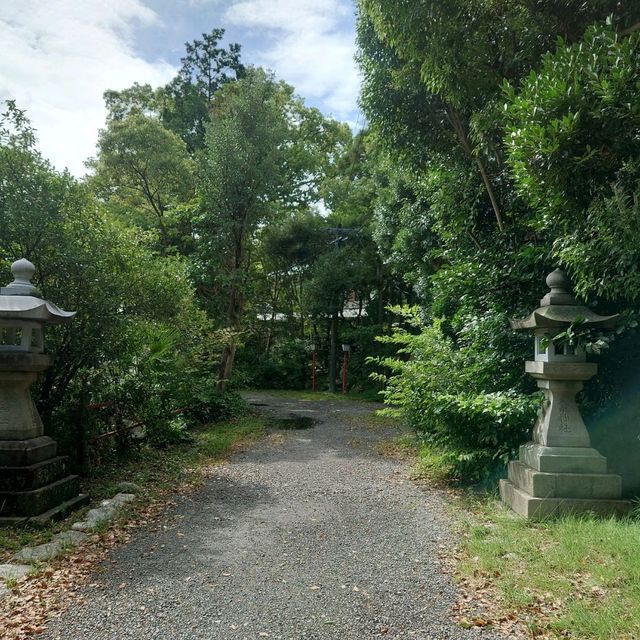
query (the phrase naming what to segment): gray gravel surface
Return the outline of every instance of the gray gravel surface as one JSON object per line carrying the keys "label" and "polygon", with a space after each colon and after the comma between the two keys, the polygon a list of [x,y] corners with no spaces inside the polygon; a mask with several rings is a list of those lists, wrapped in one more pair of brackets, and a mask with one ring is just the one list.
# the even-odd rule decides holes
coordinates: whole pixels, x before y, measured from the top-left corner
{"label": "gray gravel surface", "polygon": [[393,433],[367,424],[366,415],[376,409],[376,405],[341,401],[305,401],[260,393],[248,396],[250,401],[276,416],[311,416],[318,421],[312,429],[284,432],[234,456],[231,462],[217,469],[199,492],[178,497],[159,528],[138,531],[132,542],[114,551],[83,592],[84,601],[50,624],[42,638],[71,640],[180,639],[358,639],[379,638],[458,639],[494,637],[487,632],[461,629],[450,618],[456,590],[440,569],[438,550],[450,538],[440,495],[415,487],[407,478],[406,466],[377,454],[374,443],[393,437]]}

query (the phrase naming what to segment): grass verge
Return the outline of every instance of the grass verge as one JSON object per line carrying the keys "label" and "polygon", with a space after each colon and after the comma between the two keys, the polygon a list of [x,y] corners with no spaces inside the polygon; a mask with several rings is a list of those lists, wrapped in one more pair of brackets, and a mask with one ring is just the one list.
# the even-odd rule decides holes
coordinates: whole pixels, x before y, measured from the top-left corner
{"label": "grass verge", "polygon": [[[508,637],[539,639],[569,638],[578,640],[637,640],[640,635],[640,521],[636,518],[619,519],[576,516],[532,522],[518,516],[500,503],[496,496],[479,496],[468,489],[458,488],[450,497],[460,543],[449,563],[461,589],[461,597],[457,607],[457,618],[462,626],[494,626]],[[427,445],[415,445],[413,476],[441,485],[447,481],[449,471],[445,456]]]}
{"label": "grass verge", "polygon": [[[233,420],[197,427],[189,432],[192,437],[191,442],[161,449],[145,446],[133,450],[97,470],[95,475],[83,481],[83,491],[88,492],[93,502],[112,497],[118,492],[117,485],[123,481],[132,482],[140,486],[142,490],[133,507],[138,510],[151,503],[160,499],[169,492],[199,484],[203,479],[208,468],[225,460],[233,451],[263,436],[267,427],[267,421],[262,417],[250,414]],[[85,510],[76,511],[64,520],[39,529],[28,526],[13,528],[0,528],[0,563],[6,560],[23,546],[31,546],[47,542],[55,533],[70,528],[70,523],[81,519]]]}
{"label": "grass verge", "polygon": [[457,574],[464,590],[489,594],[492,614],[498,624],[517,626],[528,638],[566,638],[604,640],[640,639],[640,522],[634,518],[622,519],[572,516],[535,523],[516,516],[494,498],[471,501],[467,496],[465,514],[460,523],[462,537]]}

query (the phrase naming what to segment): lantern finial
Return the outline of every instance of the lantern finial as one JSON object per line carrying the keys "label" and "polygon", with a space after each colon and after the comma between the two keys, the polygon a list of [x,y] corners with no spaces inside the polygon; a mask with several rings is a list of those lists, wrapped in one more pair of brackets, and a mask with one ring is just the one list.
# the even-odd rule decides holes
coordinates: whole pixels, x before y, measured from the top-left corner
{"label": "lantern finial", "polygon": [[11,266],[11,272],[15,280],[7,286],[0,289],[0,295],[25,296],[41,297],[40,291],[30,282],[36,271],[34,265],[29,261],[23,258],[14,262]]}
{"label": "lantern finial", "polygon": [[557,268],[546,277],[546,285],[550,288],[550,292],[546,294],[540,302],[541,306],[554,305],[576,305],[578,304],[571,292],[571,285],[567,275],[562,269]]}
{"label": "lantern finial", "polygon": [[546,283],[554,293],[567,293],[570,289],[570,284],[566,273],[561,269],[557,268],[547,276]]}

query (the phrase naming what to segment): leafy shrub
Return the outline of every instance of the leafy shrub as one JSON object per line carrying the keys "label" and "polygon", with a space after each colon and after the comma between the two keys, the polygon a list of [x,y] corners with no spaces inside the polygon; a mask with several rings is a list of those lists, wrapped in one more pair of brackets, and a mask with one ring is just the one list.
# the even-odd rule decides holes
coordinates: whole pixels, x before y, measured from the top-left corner
{"label": "leafy shrub", "polygon": [[518,90],[506,84],[508,125],[506,140],[509,160],[518,190],[539,214],[538,225],[555,228],[573,225],[599,193],[611,193],[611,184],[615,183],[629,161],[640,157],[640,97],[637,90],[640,79],[640,61],[637,52],[640,41],[639,32],[622,38],[612,26],[596,25],[588,29],[582,41],[571,45],[560,41],[556,51],[544,55],[541,70],[531,72]]}
{"label": "leafy shrub", "polygon": [[540,70],[529,75],[518,89],[506,85],[507,145],[508,158],[517,191],[536,213],[530,222],[537,230],[546,229],[552,232],[553,254],[569,269],[579,294],[586,296],[596,295],[615,301],[636,301],[640,296],[640,282],[637,278],[640,182],[640,62],[640,32],[623,37],[610,25],[594,25],[588,29],[582,41],[571,45],[561,41],[555,52],[545,55]]}
{"label": "leafy shrub", "polygon": [[193,403],[187,413],[189,417],[198,422],[204,424],[224,421],[242,416],[248,412],[248,406],[245,400],[237,393],[230,391],[226,391],[222,393],[216,390],[215,380],[212,378],[209,382],[202,385],[201,388],[195,391]]}
{"label": "leafy shrub", "polygon": [[158,447],[163,447],[186,442],[190,442],[193,440],[189,432],[189,424],[184,415],[176,415],[170,419],[155,422],[153,426],[154,428],[148,432],[147,441],[152,445]]}
{"label": "leafy shrub", "polygon": [[[378,373],[373,376],[386,384],[383,395],[389,408],[384,410],[389,414],[400,416],[426,440],[445,452],[447,463],[451,463],[452,474],[463,480],[481,480],[514,455],[518,446],[527,440],[540,402],[539,394],[528,395],[513,389],[495,390],[496,377],[494,369],[496,357],[488,358],[487,351],[477,350],[465,344],[455,345],[453,339],[444,335],[439,320],[428,326],[423,325],[416,309],[395,309],[404,316],[410,326],[396,328],[391,335],[378,338],[383,342],[395,345],[398,349],[398,356],[373,358],[373,362],[386,369],[389,373]],[[466,333],[474,331],[470,326]]]}
{"label": "leafy shrub", "polygon": [[275,336],[273,345],[268,353],[258,353],[258,345],[247,345],[238,355],[233,381],[236,386],[277,389],[303,389],[310,385],[311,375],[311,357],[307,341],[297,337]]}
{"label": "leafy shrub", "polygon": [[86,187],[67,173],[56,172],[35,148],[35,136],[22,112],[9,102],[6,113],[0,115],[0,209],[3,223],[0,227],[0,277],[3,284],[10,280],[9,266],[13,259],[25,256],[37,266],[36,284],[47,298],[78,315],[69,325],[52,327],[47,331],[46,348],[53,357],[53,366],[45,372],[34,391],[46,429],[75,460],[85,465],[89,445],[104,433],[117,435],[100,441],[124,448],[131,445],[131,425],[143,424],[148,440],[156,444],[182,439],[185,426],[175,412],[189,404],[191,393],[201,380],[213,377],[221,345],[206,314],[199,309],[184,259],[156,254],[153,234],[123,225]]}

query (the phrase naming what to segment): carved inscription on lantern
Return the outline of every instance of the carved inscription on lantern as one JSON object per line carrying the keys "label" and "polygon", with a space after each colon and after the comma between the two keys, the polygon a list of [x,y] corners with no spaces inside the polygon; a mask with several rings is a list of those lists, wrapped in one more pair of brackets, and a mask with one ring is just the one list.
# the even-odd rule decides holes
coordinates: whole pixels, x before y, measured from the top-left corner
{"label": "carved inscription on lantern", "polygon": [[561,403],[559,416],[560,418],[560,423],[559,427],[561,432],[568,433],[572,431],[572,427],[569,418],[569,414],[565,405]]}

